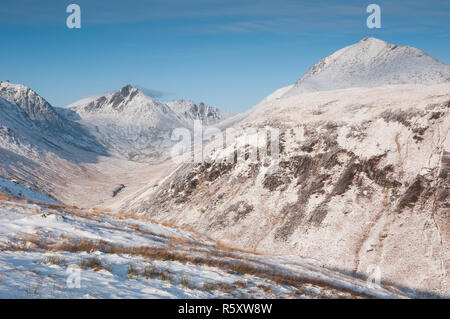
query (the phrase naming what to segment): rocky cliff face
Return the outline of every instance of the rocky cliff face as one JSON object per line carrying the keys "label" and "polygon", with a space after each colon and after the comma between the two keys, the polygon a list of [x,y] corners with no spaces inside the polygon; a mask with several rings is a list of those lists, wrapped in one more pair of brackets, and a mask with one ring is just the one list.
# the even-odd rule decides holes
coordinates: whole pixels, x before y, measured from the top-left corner
{"label": "rocky cliff face", "polygon": [[[149,195],[138,197],[125,206],[150,215],[155,218],[193,227],[227,243],[242,248],[273,253],[293,254],[314,259],[327,266],[367,275],[374,269],[379,269],[382,279],[413,288],[450,296],[448,274],[450,265],[449,196],[449,163],[450,83],[432,86],[413,85],[384,87],[369,89],[350,89],[307,94],[262,102],[235,128],[240,132],[233,146],[219,156],[215,146],[209,149],[212,161],[196,164],[188,163],[181,165]],[[280,156],[277,167],[270,158],[254,160],[243,151],[251,149],[251,137],[246,130],[250,127],[264,127],[268,125],[278,128],[280,132],[279,148]],[[243,155],[233,163],[224,161],[224,155],[231,150]]]}

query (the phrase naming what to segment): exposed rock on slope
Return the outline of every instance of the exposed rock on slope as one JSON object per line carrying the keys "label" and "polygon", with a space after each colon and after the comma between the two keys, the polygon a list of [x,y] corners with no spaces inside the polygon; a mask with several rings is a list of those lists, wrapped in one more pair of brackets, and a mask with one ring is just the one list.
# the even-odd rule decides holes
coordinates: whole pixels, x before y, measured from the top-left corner
{"label": "exposed rock on slope", "polygon": [[426,85],[450,82],[450,66],[441,63],[421,50],[407,46],[397,46],[378,39],[368,37],[353,45],[344,48],[321,60],[306,73],[286,94],[287,96],[305,92],[339,89],[354,87],[373,87],[391,84],[426,84]]}
{"label": "exposed rock on slope", "polygon": [[127,203],[127,207],[144,212],[158,219],[191,226],[229,244],[247,249],[297,255],[314,259],[328,266],[369,275],[374,267],[379,267],[383,280],[389,280],[405,286],[449,296],[450,244],[449,217],[450,210],[448,165],[450,109],[450,83],[431,86],[416,85],[392,86],[368,89],[349,89],[307,94],[262,102],[236,128],[241,133],[236,142],[243,149],[242,145],[251,145],[246,128],[272,126],[281,129],[279,168],[271,169],[273,163],[262,160],[253,161],[245,155],[235,163],[223,162],[224,155],[219,155],[214,147],[209,147],[209,153],[214,160],[210,163],[181,165],[152,192]]}

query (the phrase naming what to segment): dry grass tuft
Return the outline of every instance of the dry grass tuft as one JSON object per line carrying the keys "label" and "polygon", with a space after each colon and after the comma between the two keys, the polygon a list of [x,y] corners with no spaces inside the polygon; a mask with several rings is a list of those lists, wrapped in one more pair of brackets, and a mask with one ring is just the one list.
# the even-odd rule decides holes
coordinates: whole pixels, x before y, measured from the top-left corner
{"label": "dry grass tuft", "polygon": [[94,271],[98,271],[102,269],[109,271],[111,271],[109,267],[107,265],[103,264],[101,260],[99,258],[95,257],[88,257],[90,258],[83,259],[79,264],[80,268],[85,269],[93,269]]}
{"label": "dry grass tuft", "polygon": [[171,222],[167,221],[161,221],[159,224],[166,227],[172,227],[175,225]]}
{"label": "dry grass tuft", "polygon": [[175,279],[169,270],[162,270],[152,265],[144,267],[144,269],[140,270],[133,265],[134,264],[129,264],[128,267],[128,276],[129,278],[133,278],[142,277],[148,279],[158,279],[163,281],[167,281],[171,283],[175,283]]}
{"label": "dry grass tuft", "polygon": [[263,291],[267,294],[275,294],[275,293],[271,287],[266,285],[262,285],[262,284],[257,286],[259,289]]}
{"label": "dry grass tuft", "polygon": [[212,283],[210,282],[206,282],[204,283],[203,284],[203,289],[207,291],[218,291],[223,292],[227,294],[231,294],[236,291],[236,289],[233,285],[221,282],[216,282]]}
{"label": "dry grass tuft", "polygon": [[243,281],[235,281],[233,284],[234,287],[237,288],[244,289],[242,288],[247,288],[247,283]]}
{"label": "dry grass tuft", "polygon": [[64,266],[68,264],[67,263],[66,261],[63,257],[55,256],[50,256],[43,258],[41,262],[47,264],[51,264],[60,266]]}

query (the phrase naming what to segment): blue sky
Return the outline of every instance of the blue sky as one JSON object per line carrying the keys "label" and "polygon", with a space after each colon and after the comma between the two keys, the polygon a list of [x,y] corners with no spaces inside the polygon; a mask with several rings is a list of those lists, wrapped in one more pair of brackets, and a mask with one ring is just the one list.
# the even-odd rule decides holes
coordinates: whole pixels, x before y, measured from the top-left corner
{"label": "blue sky", "polygon": [[[306,1],[284,0],[126,0],[119,1],[72,0],[68,1],[2,0],[0,4],[0,79],[26,84],[43,96],[55,106],[64,106],[80,98],[117,89],[127,84],[137,85],[154,91],[164,99],[184,98],[206,103],[235,112],[245,111],[276,89],[294,82],[320,59],[343,47],[354,43],[366,36],[374,36],[395,44],[417,46],[446,64],[450,64],[450,0],[420,1],[411,0],[383,1],[336,1],[326,0]],[[371,3],[380,4],[382,12],[382,29],[371,29],[366,28],[366,7]],[[77,30],[66,28],[66,8],[72,2],[81,6],[82,28]]]}

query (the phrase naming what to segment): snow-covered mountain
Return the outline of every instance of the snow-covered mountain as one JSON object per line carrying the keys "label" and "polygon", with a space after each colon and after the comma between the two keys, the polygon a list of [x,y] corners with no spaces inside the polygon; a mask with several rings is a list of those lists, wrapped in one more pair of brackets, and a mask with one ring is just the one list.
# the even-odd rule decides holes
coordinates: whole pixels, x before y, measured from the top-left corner
{"label": "snow-covered mountain", "polygon": [[368,37],[355,44],[344,48],[321,60],[315,65],[309,69],[285,95],[290,96],[305,92],[339,89],[354,87],[374,87],[382,85],[407,84],[423,84],[427,85],[450,82],[450,67],[440,62],[419,49],[407,46],[398,46],[375,38]]}
{"label": "snow-covered mountain", "polygon": [[202,102],[198,104],[198,105],[191,101],[179,100],[175,100],[167,103],[167,105],[177,114],[186,121],[188,125],[192,125],[193,120],[200,120],[205,125],[212,125],[222,121],[232,116],[232,113],[207,105]]}
{"label": "snow-covered mountain", "polygon": [[0,82],[0,177],[17,179],[22,184],[33,189],[38,189],[44,193],[52,193],[55,184],[64,185],[65,181],[61,178],[65,172],[78,173],[80,163],[95,163],[100,155],[107,155],[107,151],[96,140],[90,133],[78,124],[62,118],[48,102],[31,89],[23,85],[6,82]]}
{"label": "snow-covered mountain", "polygon": [[29,119],[35,122],[36,124],[45,128],[49,128],[56,125],[60,127],[64,125],[62,120],[48,102],[28,87],[21,84],[14,84],[8,81],[0,82],[0,96],[9,102],[16,105],[25,112]]}
{"label": "snow-covered mountain", "polygon": [[[30,270],[52,275],[53,284],[66,279],[63,264],[77,262],[87,256],[84,265],[94,262],[95,268],[84,272],[89,287],[72,296],[143,296],[150,290],[154,296],[191,297],[240,296],[247,291],[250,296],[355,297],[378,296],[450,296],[450,93],[449,68],[417,49],[391,45],[373,38],[366,38],[323,59],[295,84],[277,90],[245,114],[233,116],[204,104],[183,101],[161,102],[128,85],[116,92],[81,100],[63,109],[55,109],[29,88],[5,82],[0,83],[0,194],[1,228],[0,241],[5,250],[0,259],[3,268],[20,269],[7,278],[0,295],[11,296],[11,291],[18,290],[24,296],[23,271]],[[195,119],[222,129],[232,127],[234,134],[221,141],[220,135],[200,149],[205,159],[202,163],[166,161],[172,129],[179,127],[191,128]],[[76,206],[30,204],[10,196],[51,200],[46,194],[58,195],[56,199]],[[279,130],[279,140],[261,141],[257,131],[267,128]],[[375,288],[362,278],[380,276],[383,283]],[[236,275],[236,265],[244,266],[245,274]],[[156,224],[184,226],[187,231]],[[279,150],[279,158],[272,155],[272,146]],[[88,203],[102,207],[80,209]],[[40,285],[38,277],[32,278],[31,284]],[[207,289],[197,283],[207,279]],[[54,251],[48,260],[43,254]],[[61,296],[73,293],[66,289]],[[237,283],[234,288],[224,282]],[[159,159],[157,164],[146,159]]]}
{"label": "snow-covered mountain", "polygon": [[[224,150],[214,141],[204,147],[203,152],[208,160],[202,163],[182,163],[155,187],[144,189],[125,202],[122,208],[140,212],[157,220],[191,227],[214,238],[240,248],[279,254],[290,254],[313,259],[327,266],[369,276],[376,270],[384,279],[415,289],[423,290],[450,297],[450,238],[448,218],[450,203],[450,143],[450,90],[448,67],[415,49],[395,47],[379,40],[368,38],[325,59],[295,85],[280,89],[262,101],[233,126],[235,137]],[[258,145],[254,129],[271,127],[279,130],[279,158],[250,156]]]}
{"label": "snow-covered mountain", "polygon": [[52,152],[70,152],[70,148],[76,147],[92,152],[102,154],[106,154],[105,150],[98,144],[92,136],[79,125],[62,117],[47,101],[31,89],[21,84],[14,84],[7,81],[0,83],[0,99],[2,116],[0,118],[1,124],[4,128],[8,128],[10,136],[15,136],[18,138],[28,139],[31,144],[38,149],[42,149],[39,142],[43,142]]}
{"label": "snow-covered mountain", "polygon": [[[206,125],[216,124],[230,116],[231,114],[206,105],[201,102],[197,107],[196,103],[179,100],[167,103],[150,97],[137,88],[127,85],[118,91],[90,99],[85,99],[76,102],[66,107],[65,117],[75,119],[79,117],[78,122],[86,126],[106,148],[117,154],[132,160],[155,159],[165,158],[168,149],[175,142],[171,140],[171,133],[176,128],[192,128],[194,120],[200,120]],[[69,112],[74,112],[76,116]]]}

